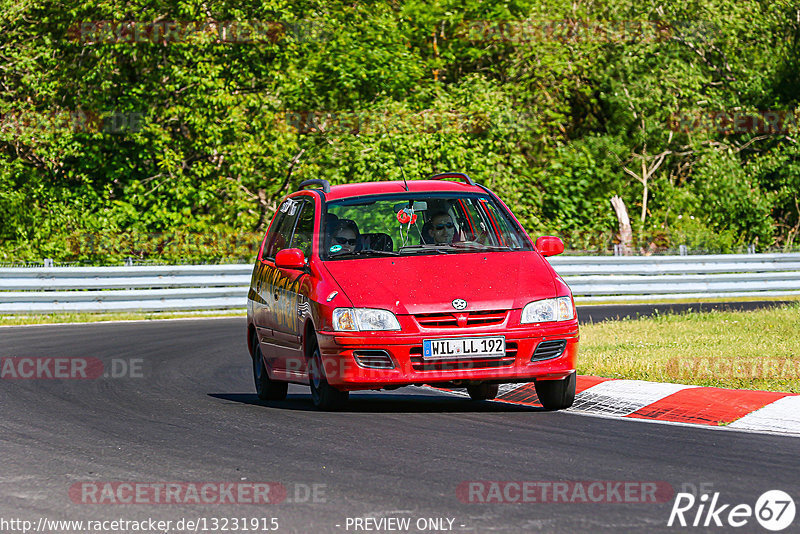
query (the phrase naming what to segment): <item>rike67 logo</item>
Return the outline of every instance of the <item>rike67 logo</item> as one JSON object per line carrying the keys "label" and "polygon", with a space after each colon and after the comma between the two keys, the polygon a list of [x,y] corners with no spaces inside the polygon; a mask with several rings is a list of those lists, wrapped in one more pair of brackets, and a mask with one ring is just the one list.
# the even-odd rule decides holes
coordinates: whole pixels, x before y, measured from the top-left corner
{"label": "rike67 logo", "polygon": [[748,524],[753,517],[764,528],[771,531],[780,531],[786,529],[794,521],[796,510],[794,501],[790,495],[780,490],[770,490],[760,496],[753,507],[743,503],[734,505],[720,502],[720,492],[715,492],[711,497],[705,492],[698,499],[691,493],[678,492],[668,521],[667,526],[718,527],[726,526],[735,527],[741,527]]}

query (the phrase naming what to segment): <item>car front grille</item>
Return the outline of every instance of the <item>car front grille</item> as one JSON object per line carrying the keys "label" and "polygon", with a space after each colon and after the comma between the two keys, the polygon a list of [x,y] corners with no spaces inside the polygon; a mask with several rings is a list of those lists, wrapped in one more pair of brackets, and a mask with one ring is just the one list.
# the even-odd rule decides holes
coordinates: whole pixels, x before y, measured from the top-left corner
{"label": "car front grille", "polygon": [[444,328],[467,327],[498,325],[503,324],[507,315],[507,310],[489,310],[485,311],[476,311],[461,313],[440,313],[418,314],[414,316],[419,325],[424,328]]}
{"label": "car front grille", "polygon": [[567,340],[549,340],[547,341],[543,341],[539,343],[534,352],[531,361],[536,361],[550,359],[560,356],[564,351],[567,344]]}
{"label": "car front grille", "polygon": [[388,353],[382,350],[362,350],[354,352],[354,356],[359,366],[367,368],[382,369],[393,369],[395,366],[393,361]]}
{"label": "car front grille", "polygon": [[423,350],[422,346],[412,347],[410,350],[410,359],[413,371],[436,371],[451,370],[484,369],[508,366],[512,365],[516,358],[518,348],[517,343],[511,342],[506,344],[506,355],[481,358],[465,358],[449,360],[423,360]]}

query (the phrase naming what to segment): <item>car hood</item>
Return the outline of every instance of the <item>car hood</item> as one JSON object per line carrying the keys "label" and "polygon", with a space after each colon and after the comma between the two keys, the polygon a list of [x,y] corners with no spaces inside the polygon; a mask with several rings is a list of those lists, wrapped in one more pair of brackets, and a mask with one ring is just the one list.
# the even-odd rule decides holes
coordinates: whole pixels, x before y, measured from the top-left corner
{"label": "car hood", "polygon": [[470,253],[356,259],[324,262],[325,266],[354,306],[387,309],[399,315],[453,311],[452,301],[457,298],[467,300],[467,311],[494,310],[520,308],[530,301],[557,296],[553,270],[537,252],[494,252],[485,254]]}

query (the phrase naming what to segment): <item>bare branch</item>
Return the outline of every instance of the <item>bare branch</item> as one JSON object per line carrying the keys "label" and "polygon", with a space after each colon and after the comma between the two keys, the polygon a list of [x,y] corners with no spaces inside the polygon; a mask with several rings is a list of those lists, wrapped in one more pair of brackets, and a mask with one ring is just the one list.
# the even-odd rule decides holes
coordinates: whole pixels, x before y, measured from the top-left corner
{"label": "bare branch", "polygon": [[290,162],[287,170],[287,174],[281,188],[277,191],[276,196],[280,195],[282,191],[286,189],[289,183],[290,179],[297,164],[302,156],[305,152],[305,149],[301,149],[299,153],[294,156]]}
{"label": "bare branch", "polygon": [[623,170],[630,175],[635,178],[639,181],[643,181],[643,178],[642,178],[637,174],[625,166],[623,166]]}
{"label": "bare branch", "polygon": [[757,141],[768,139],[772,137],[771,135],[760,135],[762,136],[757,136],[751,139],[743,145],[739,147],[735,150],[737,153],[743,150],[749,146],[751,144]]}
{"label": "bare branch", "polygon": [[240,180],[234,178],[226,175],[225,179],[234,182],[251,200],[260,200],[259,195],[252,193],[247,187],[242,184]]}

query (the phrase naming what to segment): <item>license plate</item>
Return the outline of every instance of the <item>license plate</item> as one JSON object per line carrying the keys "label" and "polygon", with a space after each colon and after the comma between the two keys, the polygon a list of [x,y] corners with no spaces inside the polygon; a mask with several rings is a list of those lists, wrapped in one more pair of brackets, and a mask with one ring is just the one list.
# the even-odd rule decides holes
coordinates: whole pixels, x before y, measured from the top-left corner
{"label": "license plate", "polygon": [[505,356],[505,339],[502,335],[493,337],[484,337],[441,339],[423,340],[423,359],[428,360],[473,358],[488,357]]}

